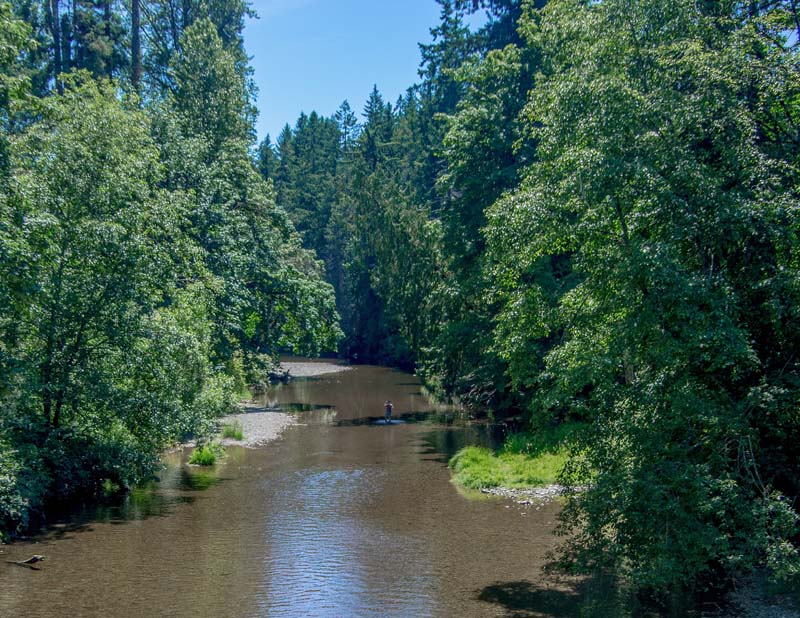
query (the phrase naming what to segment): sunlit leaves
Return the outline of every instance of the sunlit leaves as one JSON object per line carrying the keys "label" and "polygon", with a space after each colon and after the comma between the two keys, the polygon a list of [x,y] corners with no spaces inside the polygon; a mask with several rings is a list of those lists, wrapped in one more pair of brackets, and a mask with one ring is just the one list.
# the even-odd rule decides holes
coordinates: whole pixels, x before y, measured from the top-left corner
{"label": "sunlit leaves", "polygon": [[[778,551],[782,542],[768,532],[760,511],[770,503],[762,484],[797,493],[788,453],[797,452],[791,440],[775,444],[776,431],[797,436],[796,399],[784,387],[797,384],[796,332],[785,310],[797,300],[795,287],[782,274],[792,267],[797,225],[794,214],[797,144],[790,132],[794,88],[779,95],[772,85],[777,72],[796,85],[796,52],[762,37],[772,12],[750,17],[719,5],[709,14],[692,2],[575,2],[566,0],[529,14],[522,31],[541,53],[541,70],[525,110],[528,140],[537,141],[537,160],[526,169],[521,187],[492,206],[486,231],[502,307],[494,334],[518,384],[537,387],[531,408],[537,419],[573,417],[594,420],[582,465],[571,467],[574,482],[593,484],[567,509],[566,520],[580,533],[573,545],[577,562],[605,560],[643,584],[676,589],[698,582],[715,565],[732,577],[760,563],[764,552]],[[761,481],[742,468],[739,445],[744,444]],[[784,393],[776,403],[751,398],[752,390]],[[763,111],[781,104],[791,111],[779,122]],[[547,260],[561,255],[566,270]]]}

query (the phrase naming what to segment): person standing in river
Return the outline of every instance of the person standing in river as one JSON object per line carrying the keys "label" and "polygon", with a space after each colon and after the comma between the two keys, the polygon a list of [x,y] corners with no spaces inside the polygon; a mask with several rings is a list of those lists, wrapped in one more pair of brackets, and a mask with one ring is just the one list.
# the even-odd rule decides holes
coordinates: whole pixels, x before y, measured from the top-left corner
{"label": "person standing in river", "polygon": [[388,424],[390,423],[391,415],[393,410],[393,406],[390,400],[387,400],[385,404],[385,423]]}

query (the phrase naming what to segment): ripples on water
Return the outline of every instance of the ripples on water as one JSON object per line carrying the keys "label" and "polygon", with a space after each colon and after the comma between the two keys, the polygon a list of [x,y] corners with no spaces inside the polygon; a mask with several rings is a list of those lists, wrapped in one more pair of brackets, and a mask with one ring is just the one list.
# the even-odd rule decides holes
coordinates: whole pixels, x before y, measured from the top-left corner
{"label": "ripples on water", "polygon": [[[431,424],[416,422],[433,405],[419,394],[419,384],[408,375],[381,368],[359,367],[345,373],[285,385],[268,394],[272,404],[294,410],[303,425],[288,428],[281,440],[258,449],[231,448],[222,463],[209,470],[186,467],[185,461],[173,460],[153,487],[138,490],[118,504],[99,509],[81,519],[69,521],[34,543],[20,543],[5,549],[1,557],[40,553],[48,557],[39,573],[0,564],[0,616],[74,616],[301,617],[464,617],[574,615],[570,594],[548,587],[563,607],[548,597],[548,614],[534,613],[542,566],[547,550],[552,548],[555,504],[536,511],[496,500],[467,500],[450,484],[446,458],[465,444],[492,440],[482,429],[436,425],[437,420],[449,421],[446,409]],[[380,415],[386,398],[394,400],[395,416],[409,423],[383,427],[365,422]]]}
{"label": "ripples on water", "polygon": [[375,490],[387,480],[387,472],[379,468],[348,470],[300,471],[279,479],[272,488],[277,516],[269,522],[266,538],[273,550],[268,553],[264,571],[270,574],[259,597],[259,606],[273,616],[431,616],[433,611],[429,586],[430,578],[425,565],[419,565],[419,571],[409,578],[403,565],[414,561],[421,541],[384,528],[361,514],[370,509]]}

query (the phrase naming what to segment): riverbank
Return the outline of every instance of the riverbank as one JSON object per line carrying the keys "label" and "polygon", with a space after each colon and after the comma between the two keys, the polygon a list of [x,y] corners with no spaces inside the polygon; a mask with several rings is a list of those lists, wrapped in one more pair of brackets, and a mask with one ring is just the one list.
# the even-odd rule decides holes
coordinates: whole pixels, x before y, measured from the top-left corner
{"label": "riverbank", "polygon": [[481,493],[498,497],[507,498],[520,505],[538,505],[551,502],[564,495],[568,489],[563,486],[558,484],[551,484],[538,487],[516,488],[504,487],[500,486],[494,487],[485,487],[480,489]]}
{"label": "riverbank", "polygon": [[496,453],[487,448],[470,446],[459,451],[449,462],[449,466],[453,473],[453,482],[468,489],[484,490],[503,487],[507,491],[531,491],[538,488],[555,486],[567,459],[567,453],[565,449],[554,452],[543,452],[532,455],[503,451]]}
{"label": "riverbank", "polygon": [[[252,448],[264,445],[279,438],[281,434],[287,427],[297,424],[295,417],[282,411],[261,406],[252,401],[242,401],[243,412],[227,416],[221,419],[222,424],[237,424],[241,425],[243,437],[241,441],[229,437],[221,440],[222,446],[241,446]],[[280,371],[287,374],[292,378],[308,378],[349,371],[351,367],[337,362],[285,360],[280,363]]]}
{"label": "riverbank", "polygon": [[551,501],[564,494],[566,490],[559,482],[561,473],[569,458],[577,435],[585,426],[579,423],[564,423],[555,427],[521,433],[513,433],[507,436],[502,446],[495,450],[481,447],[471,446],[462,449],[449,461],[454,483],[467,489],[477,490],[483,493],[508,498],[519,504],[537,504]]}

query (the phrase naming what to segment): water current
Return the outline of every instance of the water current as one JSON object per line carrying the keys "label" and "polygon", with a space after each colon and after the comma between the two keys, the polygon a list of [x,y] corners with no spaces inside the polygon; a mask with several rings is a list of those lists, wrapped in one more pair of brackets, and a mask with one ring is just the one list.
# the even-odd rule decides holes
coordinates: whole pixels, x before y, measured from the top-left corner
{"label": "water current", "polygon": [[[553,533],[559,505],[527,506],[464,494],[451,483],[446,461],[463,444],[488,442],[486,428],[451,423],[452,413],[429,402],[414,376],[384,368],[358,365],[348,371],[294,381],[270,389],[261,396],[264,406],[292,411],[299,423],[286,429],[279,440],[258,448],[229,447],[227,457],[210,470],[187,466],[185,452],[168,456],[159,481],[133,492],[120,501],[72,515],[34,539],[2,547],[0,557],[18,559],[33,554],[47,555],[38,572],[0,561],[0,616],[209,617],[526,617],[575,615],[575,589],[543,578],[542,567],[557,540]],[[394,402],[394,417],[408,422],[387,426],[370,421],[381,416],[386,398]]]}

